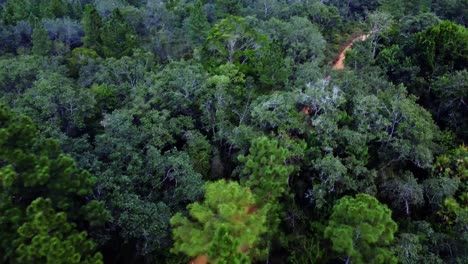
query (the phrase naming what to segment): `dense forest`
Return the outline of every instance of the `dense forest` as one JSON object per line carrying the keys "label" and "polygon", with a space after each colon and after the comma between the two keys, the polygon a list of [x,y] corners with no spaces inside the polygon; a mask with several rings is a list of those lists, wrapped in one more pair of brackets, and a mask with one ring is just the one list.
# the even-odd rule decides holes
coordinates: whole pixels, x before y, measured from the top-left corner
{"label": "dense forest", "polygon": [[198,264],[301,263],[392,263],[459,264],[468,263],[468,119],[468,59],[467,0],[71,0],[0,0],[0,263],[194,263]]}

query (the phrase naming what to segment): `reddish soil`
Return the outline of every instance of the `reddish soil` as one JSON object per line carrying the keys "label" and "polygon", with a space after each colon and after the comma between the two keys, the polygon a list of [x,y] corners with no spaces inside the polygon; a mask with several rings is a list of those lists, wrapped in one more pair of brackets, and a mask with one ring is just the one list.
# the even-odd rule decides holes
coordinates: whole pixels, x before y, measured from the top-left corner
{"label": "reddish soil", "polygon": [[202,255],[203,256],[199,256],[189,262],[189,264],[207,264],[208,262],[208,260],[206,256]]}
{"label": "reddish soil", "polygon": [[345,55],[346,51],[347,51],[352,48],[353,44],[357,41],[359,40],[362,41],[366,40],[369,36],[368,34],[360,34],[358,35],[354,35],[354,37],[352,39],[345,43],[339,54],[335,60],[333,64],[332,68],[336,70],[340,70],[344,69],[345,65],[344,66]]}

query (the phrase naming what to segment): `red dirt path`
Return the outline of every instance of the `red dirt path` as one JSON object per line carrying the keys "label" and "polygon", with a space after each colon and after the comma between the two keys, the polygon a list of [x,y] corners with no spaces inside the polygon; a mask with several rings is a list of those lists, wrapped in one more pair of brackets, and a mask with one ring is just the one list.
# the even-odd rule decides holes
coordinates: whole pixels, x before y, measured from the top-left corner
{"label": "red dirt path", "polygon": [[337,58],[333,64],[332,68],[336,70],[340,70],[344,69],[345,65],[344,66],[345,55],[346,51],[347,51],[352,48],[353,44],[357,41],[362,41],[366,40],[369,36],[369,34],[362,34],[353,38],[352,40],[348,41],[342,49]]}

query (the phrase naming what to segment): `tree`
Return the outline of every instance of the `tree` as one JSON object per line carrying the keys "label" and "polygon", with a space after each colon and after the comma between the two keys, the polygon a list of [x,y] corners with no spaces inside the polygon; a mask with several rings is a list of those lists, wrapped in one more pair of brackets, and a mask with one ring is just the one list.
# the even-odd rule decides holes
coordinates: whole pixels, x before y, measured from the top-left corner
{"label": "tree", "polygon": [[218,17],[225,17],[231,15],[239,15],[240,11],[243,7],[243,2],[240,0],[214,0],[214,5],[217,12]]}
{"label": "tree", "polygon": [[305,116],[305,120],[314,128],[307,131],[313,141],[317,141],[316,146],[326,152],[328,152],[336,146],[335,139],[340,133],[339,125],[343,120],[347,118],[347,113],[343,110],[346,100],[344,91],[338,86],[331,82],[326,78],[321,78],[314,82],[309,79],[303,87],[302,85],[296,88],[294,92],[295,104],[301,107]]}
{"label": "tree", "polygon": [[259,77],[260,82],[268,89],[276,89],[274,90],[282,89],[287,81],[289,76],[291,72],[291,61],[284,58],[283,52],[281,51],[281,47],[276,43],[270,43],[269,45],[258,51],[258,58],[256,58],[256,70]]}
{"label": "tree", "polygon": [[[452,178],[462,181],[468,177],[466,173],[468,168],[468,147],[464,145],[459,146],[459,147],[449,151],[437,157],[436,162],[434,168],[435,175]],[[467,188],[468,186],[464,187]]]}
{"label": "tree", "polygon": [[382,193],[388,197],[392,202],[393,206],[399,209],[402,209],[408,217],[410,214],[410,206],[415,206],[422,205],[424,201],[423,192],[423,187],[421,186],[410,172],[406,172],[400,177],[396,177],[392,179],[386,179],[382,187],[383,188]]}
{"label": "tree", "polygon": [[246,264],[250,263],[249,258],[243,252],[238,250],[239,248],[238,241],[235,241],[233,237],[229,234],[229,230],[226,226],[222,225],[216,231],[212,242],[208,250],[208,256],[219,256],[212,262],[219,264],[227,264],[231,263],[238,264]]}
{"label": "tree", "polygon": [[423,248],[421,244],[417,235],[406,233],[404,233],[398,236],[397,242],[396,240],[397,245],[395,249],[396,256],[397,256],[401,263],[408,264],[417,263],[423,260]]}
{"label": "tree", "polygon": [[83,44],[82,39],[84,32],[83,28],[79,21],[73,20],[67,17],[66,18],[44,19],[42,24],[52,38],[52,40],[59,41],[66,45],[71,49],[81,46]]}
{"label": "tree", "polygon": [[96,52],[101,53],[102,40],[101,37],[101,31],[103,26],[103,22],[101,17],[93,5],[89,4],[85,6],[82,22],[85,35],[83,39],[84,47],[95,50]]}
{"label": "tree", "polygon": [[436,120],[440,121],[445,126],[449,127],[462,139],[468,139],[468,120],[466,114],[467,109],[466,102],[468,99],[468,91],[467,87],[468,77],[468,70],[463,70],[444,75],[440,77],[432,83],[431,88],[436,98],[431,103],[435,104],[431,107],[436,116]]}
{"label": "tree", "polygon": [[22,94],[33,86],[35,82],[39,77],[41,72],[53,72],[57,74],[61,73],[65,74],[66,69],[58,63],[56,59],[49,57],[43,57],[28,55],[18,56],[14,58],[4,59],[0,60],[0,96],[7,102],[12,105],[20,96]]}
{"label": "tree", "polygon": [[354,198],[347,196],[343,197],[335,204],[327,226],[324,232],[325,238],[330,239],[333,245],[333,251],[346,258],[346,263],[397,263],[397,261],[388,248],[394,238],[394,234],[397,229],[397,224],[391,219],[391,212],[387,206],[380,204],[378,200],[371,196],[366,194],[359,194]]}
{"label": "tree", "polygon": [[287,3],[284,2],[280,0],[260,0],[256,1],[253,1],[247,2],[248,7],[246,8],[250,9],[248,14],[252,13],[259,18],[264,19],[269,19],[272,17],[278,17],[280,13],[286,11],[287,9]]}
{"label": "tree", "polygon": [[[198,112],[197,105],[200,101],[201,97],[206,90],[204,88],[207,76],[200,64],[187,62],[173,62],[168,64],[159,72],[151,74],[149,77],[152,81],[151,89],[148,90],[148,95],[152,103],[159,105],[161,110],[164,109],[170,110],[174,114],[193,115]],[[138,74],[139,72],[134,73]]]}
{"label": "tree", "polygon": [[316,172],[317,170],[316,184],[313,184],[312,188],[307,195],[310,199],[314,201],[317,208],[323,207],[326,203],[325,197],[329,194],[339,194],[347,189],[355,189],[354,183],[352,178],[348,176],[348,172],[346,167],[342,164],[339,158],[335,157],[331,154],[329,154],[321,158],[314,160],[313,165]]}
{"label": "tree", "polygon": [[450,246],[450,250],[455,253],[446,257],[447,262],[451,261],[462,262],[467,261],[467,254],[466,249],[468,245],[468,236],[465,231],[468,224],[468,205],[467,207],[468,197],[466,190],[458,199],[452,198],[446,199],[438,214],[444,220],[442,229],[444,234],[448,237],[448,242]]}
{"label": "tree", "polygon": [[233,64],[240,65],[246,68],[245,71],[251,70],[253,61],[250,61],[255,52],[267,44],[266,36],[258,34],[255,30],[248,25],[244,18],[233,16],[229,16],[213,26],[209,33],[203,52],[204,58],[210,66],[215,67],[228,62]]}
{"label": "tree", "polygon": [[213,263],[239,263],[233,260],[233,262],[226,262],[228,256],[233,256],[241,263],[247,263],[245,259],[248,259],[256,245],[260,240],[260,235],[267,231],[265,224],[266,218],[267,207],[259,208],[255,197],[247,187],[243,187],[235,182],[226,182],[224,179],[219,181],[205,184],[204,188],[205,192],[205,199],[202,204],[197,202],[187,206],[192,220],[179,213],[172,217],[171,224],[173,227],[173,236],[175,241],[172,253],[183,253],[191,257],[206,255],[209,260]]}
{"label": "tree", "polygon": [[422,67],[426,74],[430,74],[435,71],[443,73],[448,71],[451,72],[458,70],[463,70],[463,65],[468,64],[468,30],[464,27],[449,21],[444,21],[439,24],[431,27],[415,35],[415,48],[419,51],[413,55],[417,62],[423,66]]}
{"label": "tree", "polygon": [[187,141],[186,150],[190,158],[192,163],[195,170],[204,176],[208,175],[208,172],[210,168],[210,162],[212,154],[212,147],[208,140],[205,136],[198,132],[190,133],[190,132],[185,135]]}
{"label": "tree", "polygon": [[243,174],[247,176],[245,181],[245,185],[251,188],[258,198],[259,205],[264,205],[268,203],[276,203],[277,199],[287,192],[288,184],[288,178],[294,169],[294,167],[286,163],[291,154],[287,149],[280,146],[278,141],[269,139],[266,137],[261,137],[254,140],[247,156],[239,156],[238,160],[244,164]]}
{"label": "tree", "polygon": [[445,200],[451,197],[454,197],[460,186],[460,178],[456,177],[449,177],[435,174],[432,178],[426,179],[423,183],[424,191],[424,195],[429,203],[432,207],[434,209],[440,208],[444,203]]}
{"label": "tree", "polygon": [[80,134],[79,130],[85,128],[87,121],[95,115],[95,100],[89,90],[81,89],[74,85],[72,81],[61,74],[48,72],[39,74],[38,78],[33,87],[24,93],[23,96],[17,98],[16,102],[16,106],[31,117],[39,126],[43,133],[59,137],[60,131],[69,136],[76,136]]}
{"label": "tree", "polygon": [[102,224],[108,219],[109,213],[105,210],[102,202],[86,199],[91,193],[96,180],[90,173],[78,167],[71,157],[62,154],[56,141],[48,139],[41,139],[37,130],[29,118],[14,113],[0,105],[0,209],[3,213],[0,217],[0,253],[4,262],[35,263],[55,262],[60,263],[102,263],[102,257],[100,253],[96,253],[96,244],[88,238],[84,227],[90,224],[94,225]]}
{"label": "tree", "polygon": [[195,44],[203,44],[208,34],[209,29],[210,25],[207,19],[206,14],[203,9],[203,1],[197,0],[191,8],[190,16],[186,19],[186,24],[188,28],[190,37]]}
{"label": "tree", "polygon": [[462,25],[467,26],[465,10],[466,12],[467,3],[463,0],[433,0],[431,10],[441,18],[450,20]]}
{"label": "tree", "polygon": [[[251,189],[258,199],[258,205],[262,208],[268,208],[267,213],[267,220],[266,225],[269,231],[266,238],[262,240],[261,247],[263,252],[258,253],[260,258],[266,257],[262,255],[271,251],[271,237],[277,235],[280,220],[280,216],[283,210],[283,206],[279,203],[279,199],[288,193],[289,181],[289,175],[294,171],[294,166],[288,164],[288,159],[293,156],[290,150],[282,146],[279,141],[263,136],[254,140],[249,150],[249,155],[245,156],[239,156],[238,159],[244,166],[242,173],[246,178],[240,180],[243,184]],[[305,148],[305,144],[300,146]]]}
{"label": "tree", "polygon": [[383,11],[391,14],[395,17],[399,19],[405,17],[410,17],[418,15],[422,13],[429,13],[431,10],[431,1],[425,0],[417,0],[409,2],[400,0],[382,0],[381,4],[379,9]]}
{"label": "tree", "polygon": [[137,45],[139,41],[134,29],[126,21],[119,9],[117,7],[112,13],[109,18],[103,26],[101,30],[102,48],[102,54],[106,57],[112,57],[119,58],[123,56],[128,56],[132,54],[133,50]]}
{"label": "tree", "polygon": [[[107,201],[113,209],[112,236],[117,239],[115,250],[122,246],[127,245],[136,256],[150,257],[151,255],[162,258],[167,257],[168,253],[162,249],[169,247],[171,242],[169,221],[171,216],[176,212],[184,212],[187,205],[200,199],[203,193],[202,187],[203,183],[202,175],[193,169],[191,153],[176,149],[176,145],[185,150],[185,141],[184,136],[193,132],[193,122],[188,116],[181,116],[171,117],[170,112],[166,110],[160,111],[153,109],[154,105],[150,102],[145,102],[146,94],[135,93],[133,100],[128,103],[126,107],[121,107],[104,116],[100,123],[104,131],[96,136],[94,153],[97,157],[89,163],[96,163],[92,168],[99,177],[96,189],[101,197]],[[124,243],[131,240],[129,244]]]}
{"label": "tree", "polygon": [[436,161],[433,167],[433,176],[424,182],[425,194],[429,202],[430,203],[438,208],[443,207],[447,200],[453,200],[457,202],[454,198],[458,198],[462,205],[468,190],[468,186],[466,183],[468,176],[467,172],[468,168],[468,147],[462,145],[455,149],[450,150],[436,158]]}
{"label": "tree", "polygon": [[368,15],[366,22],[366,31],[367,37],[371,43],[372,51],[372,56],[373,60],[376,57],[378,44],[381,38],[381,34],[392,26],[393,22],[393,18],[390,14],[383,12],[373,12]]}
{"label": "tree", "polygon": [[8,0],[5,4],[5,6],[3,12],[3,20],[5,24],[9,25],[13,25],[17,23],[18,21],[23,20],[27,18],[29,14],[28,11],[29,10],[28,5],[28,1],[26,0],[18,0],[20,1],[12,0]]}
{"label": "tree", "polygon": [[441,21],[435,14],[431,13],[424,13],[413,16],[409,16],[402,19],[400,26],[403,33],[408,35],[417,33],[425,30],[429,27],[438,25]]}
{"label": "tree", "polygon": [[[236,127],[245,124],[247,121],[249,112],[250,100],[254,93],[253,89],[249,89],[246,84],[245,75],[241,72],[240,67],[230,63],[226,63],[214,69],[214,73],[206,80],[204,92],[200,91],[199,96],[201,100],[199,104],[199,108],[202,113],[201,119],[204,125],[204,129],[214,136],[214,140],[224,145],[228,141],[232,139]],[[232,144],[228,147],[231,149],[234,144]]]}
{"label": "tree", "polygon": [[435,125],[429,112],[417,104],[415,96],[408,96],[404,87],[390,87],[384,91],[378,91],[376,95],[360,96],[356,98],[353,115],[355,119],[357,130],[367,136],[369,141],[375,141],[377,145],[382,162],[386,162],[385,167],[397,162],[410,161],[419,168],[429,168],[432,166],[433,156],[437,151],[436,146],[434,141],[439,133],[438,127]]}
{"label": "tree", "polygon": [[313,61],[319,64],[322,60],[326,42],[319,30],[315,25],[310,22],[307,18],[294,16],[287,22],[282,21],[275,18],[270,19],[269,21],[265,23],[265,32],[267,36],[274,41],[276,41],[281,45],[281,49],[285,51],[285,55],[291,59],[296,64],[301,64],[309,61]]}
{"label": "tree", "polygon": [[42,26],[37,26],[34,30],[34,32],[32,36],[32,41],[33,45],[32,52],[33,54],[43,56],[48,55],[51,49],[52,42],[49,40],[48,33]]}
{"label": "tree", "polygon": [[268,132],[272,131],[277,132],[288,131],[293,131],[303,133],[304,131],[303,117],[300,112],[296,110],[293,94],[285,92],[276,92],[272,94],[258,97],[252,102],[251,119],[252,117],[251,123],[264,131]]}
{"label": "tree", "polygon": [[73,49],[69,58],[68,59],[68,66],[70,74],[73,77],[78,77],[81,68],[90,62],[99,57],[95,50],[82,47],[81,48],[77,48]]}

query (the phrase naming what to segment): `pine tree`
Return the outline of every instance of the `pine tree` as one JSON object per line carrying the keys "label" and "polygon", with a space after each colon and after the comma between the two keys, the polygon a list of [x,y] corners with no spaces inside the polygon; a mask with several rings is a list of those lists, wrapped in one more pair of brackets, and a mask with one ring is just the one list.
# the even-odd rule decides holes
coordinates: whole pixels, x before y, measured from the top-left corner
{"label": "pine tree", "polygon": [[208,35],[209,28],[210,26],[208,22],[206,14],[203,9],[203,4],[201,0],[197,0],[193,5],[191,10],[190,15],[187,20],[187,24],[189,28],[189,33],[190,37],[194,43],[198,44],[202,44],[206,39]]}
{"label": "pine tree", "polygon": [[331,239],[333,246],[333,250],[339,253],[339,257],[345,257],[347,263],[396,263],[397,261],[388,248],[394,238],[394,234],[397,229],[397,224],[391,219],[391,211],[387,206],[380,204],[376,198],[366,194],[358,194],[355,199],[349,196],[344,197],[335,204],[327,227],[324,232],[325,238]]}
{"label": "pine tree", "polygon": [[275,203],[277,199],[283,195],[287,191],[288,185],[288,177],[292,172],[294,168],[286,163],[287,160],[291,155],[288,150],[280,146],[278,140],[271,140],[266,137],[260,137],[252,142],[252,146],[249,150],[249,155],[245,157],[241,155],[238,160],[245,164],[243,172],[248,177],[245,183],[257,196],[262,205],[270,202]]}
{"label": "pine tree", "polygon": [[212,242],[208,250],[208,256],[219,256],[212,262],[219,264],[246,264],[251,263],[249,259],[245,254],[238,250],[239,246],[238,244],[229,233],[228,229],[225,225],[221,225],[216,231]]}
{"label": "pine tree", "polygon": [[71,157],[62,154],[56,141],[40,139],[38,131],[29,118],[15,114],[0,105],[0,209],[1,213],[0,218],[0,261],[7,263],[102,263],[102,257],[100,253],[96,253],[96,244],[87,237],[87,233],[79,228],[89,224],[102,224],[108,217],[108,213],[100,202],[92,201],[86,204],[85,196],[90,194],[96,179],[87,172],[79,168]]}
{"label": "pine tree", "polygon": [[67,8],[63,0],[50,0],[50,10],[54,17],[62,17],[66,15]]}
{"label": "pine tree", "polygon": [[49,40],[48,36],[48,32],[40,25],[38,25],[34,30],[32,37],[32,42],[33,46],[32,49],[32,53],[36,55],[45,56],[48,54],[51,49],[52,42]]}
{"label": "pine tree", "polygon": [[17,23],[18,21],[22,20],[27,19],[29,14],[28,11],[28,5],[27,0],[8,0],[5,5],[3,15],[3,20],[5,24],[9,25],[13,25]]}
{"label": "pine tree", "polygon": [[85,6],[85,10],[82,21],[83,27],[85,33],[85,37],[83,39],[84,47],[95,50],[97,53],[101,53],[102,40],[101,39],[101,31],[103,26],[103,22],[101,17],[98,12],[93,5],[89,4]]}
{"label": "pine tree", "polygon": [[265,225],[267,208],[257,208],[255,198],[248,188],[240,186],[237,182],[226,182],[225,180],[205,184],[205,201],[201,204],[197,202],[190,205],[188,207],[191,218],[188,218],[179,213],[170,220],[173,227],[173,237],[175,241],[172,252],[177,253],[184,253],[191,257],[202,256],[206,256],[211,263],[236,263],[234,262],[226,262],[228,257],[231,256],[240,261],[237,263],[245,263],[255,245],[260,239],[260,235],[267,231]]}
{"label": "pine tree", "polygon": [[138,44],[138,38],[134,30],[125,20],[122,14],[119,9],[115,9],[110,16],[108,20],[103,27],[101,32],[102,44],[102,52],[105,57],[112,57],[119,58],[123,56],[128,56],[132,54],[133,50]]}
{"label": "pine tree", "polygon": [[279,141],[270,139],[264,136],[254,140],[249,150],[249,155],[245,156],[241,156],[237,159],[245,165],[242,173],[248,177],[243,183],[250,188],[257,198],[259,206],[267,210],[267,218],[268,234],[262,242],[260,246],[262,252],[258,252],[259,257],[265,257],[265,255],[270,249],[270,241],[277,233],[280,222],[280,218],[283,208],[278,199],[283,196],[288,190],[288,178],[295,168],[287,164],[287,160],[292,156],[288,149],[281,147]]}

